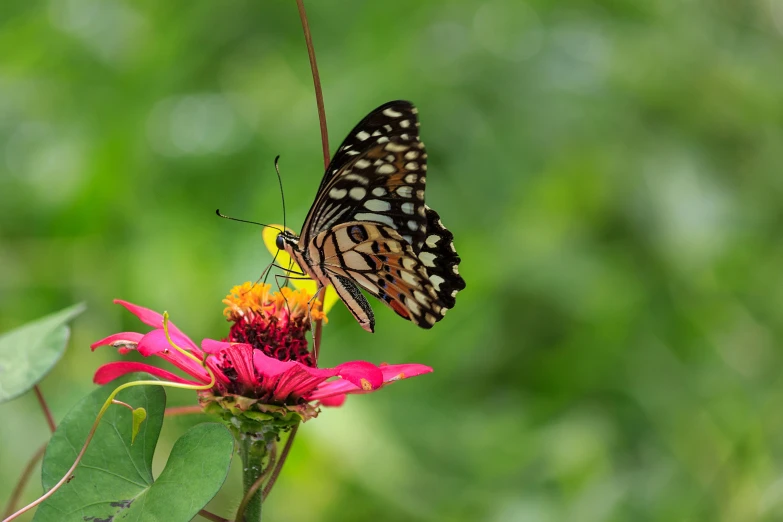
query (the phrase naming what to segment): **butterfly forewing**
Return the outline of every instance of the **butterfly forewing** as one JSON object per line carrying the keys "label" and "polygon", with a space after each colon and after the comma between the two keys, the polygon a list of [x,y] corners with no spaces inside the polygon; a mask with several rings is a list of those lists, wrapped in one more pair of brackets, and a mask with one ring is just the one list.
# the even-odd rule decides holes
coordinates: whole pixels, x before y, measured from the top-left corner
{"label": "butterfly forewing", "polygon": [[426,152],[418,134],[419,124],[414,107],[408,102],[391,102],[376,110],[354,129],[338,151],[324,178],[315,201],[305,221],[300,246],[305,249],[316,234],[329,229],[336,224],[354,220],[380,223],[392,227],[413,245],[420,244],[424,237],[426,218],[424,208],[424,192],[426,181]]}

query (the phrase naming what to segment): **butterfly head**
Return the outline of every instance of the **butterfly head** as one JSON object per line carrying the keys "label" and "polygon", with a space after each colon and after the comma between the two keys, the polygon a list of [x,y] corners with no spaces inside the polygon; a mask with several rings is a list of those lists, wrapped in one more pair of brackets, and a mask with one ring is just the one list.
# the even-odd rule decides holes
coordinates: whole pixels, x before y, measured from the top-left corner
{"label": "butterfly head", "polygon": [[297,244],[299,239],[296,235],[292,233],[287,231],[283,231],[277,235],[276,240],[276,247],[281,250],[288,250],[293,247]]}

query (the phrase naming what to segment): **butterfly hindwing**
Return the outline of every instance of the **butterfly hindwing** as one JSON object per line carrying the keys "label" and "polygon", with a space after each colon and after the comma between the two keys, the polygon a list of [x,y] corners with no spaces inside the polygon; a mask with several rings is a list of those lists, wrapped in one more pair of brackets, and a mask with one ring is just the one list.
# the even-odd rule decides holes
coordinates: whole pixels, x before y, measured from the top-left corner
{"label": "butterfly hindwing", "polygon": [[453,234],[443,225],[437,212],[429,207],[425,207],[427,219],[425,240],[417,251],[417,256],[424,266],[430,282],[438,295],[438,299],[446,309],[454,307],[456,294],[465,287],[465,282],[459,273],[458,266],[461,260],[457,253],[453,243]]}
{"label": "butterfly hindwing", "polygon": [[348,278],[385,303],[399,315],[425,328],[429,328],[442,318],[447,308],[439,299],[438,293],[430,282],[424,264],[419,260],[412,247],[396,230],[383,225],[361,222],[348,222],[316,236],[312,246],[322,258],[321,265],[325,272]]}

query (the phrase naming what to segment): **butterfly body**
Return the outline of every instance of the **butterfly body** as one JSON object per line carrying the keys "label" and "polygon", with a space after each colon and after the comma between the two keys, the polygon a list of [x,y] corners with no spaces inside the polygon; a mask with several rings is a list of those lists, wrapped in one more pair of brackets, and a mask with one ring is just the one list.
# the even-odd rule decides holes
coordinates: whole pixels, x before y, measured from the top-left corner
{"label": "butterfly body", "polygon": [[425,328],[430,328],[453,306],[457,292],[466,286],[458,271],[459,258],[453,245],[453,236],[442,224],[437,213],[424,204],[427,165],[425,148],[419,137],[417,109],[407,101],[394,101],[375,109],[356,126],[336,152],[322,180],[316,199],[307,216],[300,236],[285,231],[277,236],[277,247],[286,251],[308,275],[322,286],[333,285],[337,293],[363,328],[371,333],[374,329],[374,314],[359,287],[381,300],[401,316]]}

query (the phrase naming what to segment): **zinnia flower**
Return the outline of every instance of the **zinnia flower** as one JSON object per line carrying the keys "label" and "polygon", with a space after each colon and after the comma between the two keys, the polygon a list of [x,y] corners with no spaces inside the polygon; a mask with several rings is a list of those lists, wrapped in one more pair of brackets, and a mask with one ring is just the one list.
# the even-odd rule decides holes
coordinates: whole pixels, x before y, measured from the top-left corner
{"label": "zinnia flower", "polygon": [[[268,432],[271,422],[274,426],[273,432],[317,415],[319,406],[338,406],[344,402],[346,395],[372,392],[394,381],[431,372],[432,368],[419,364],[377,365],[364,361],[347,362],[332,368],[317,368],[307,344],[311,321],[307,310],[312,295],[305,290],[283,289],[279,292],[270,292],[270,285],[246,283],[233,289],[226,298],[224,314],[232,324],[227,338],[222,341],[204,339],[199,347],[170,321],[166,326],[171,343],[167,336],[162,315],[149,309],[120,300],[115,300],[153,329],[149,333],[124,332],[111,335],[94,343],[92,349],[106,345],[116,347],[122,355],[134,349],[146,358],[153,355],[163,358],[187,374],[190,380],[145,363],[122,361],[109,363],[96,370],[94,382],[101,385],[129,372],[144,371],[168,381],[203,387],[215,381],[210,389],[199,391],[199,400],[206,411],[219,414],[232,428],[245,433]],[[325,319],[325,313],[314,307],[313,320]],[[193,355],[200,363],[175,348],[172,344]]]}

